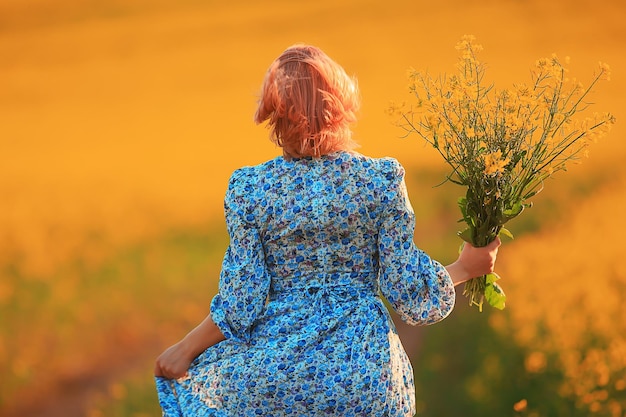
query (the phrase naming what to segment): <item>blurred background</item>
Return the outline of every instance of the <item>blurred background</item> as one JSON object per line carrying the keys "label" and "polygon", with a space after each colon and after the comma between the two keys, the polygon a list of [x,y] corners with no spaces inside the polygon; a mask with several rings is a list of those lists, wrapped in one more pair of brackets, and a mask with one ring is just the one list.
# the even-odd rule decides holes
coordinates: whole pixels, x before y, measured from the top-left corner
{"label": "blurred background", "polygon": [[416,137],[403,138],[384,112],[390,101],[409,100],[406,72],[409,67],[437,73],[454,71],[456,42],[465,34],[474,34],[485,49],[480,58],[488,64],[487,77],[503,88],[528,79],[535,60],[555,54],[571,57],[570,76],[589,82],[600,60],[612,65],[612,81],[600,83],[590,98],[595,111],[612,111],[618,119],[612,133],[591,148],[590,157],[549,181],[530,209],[509,225],[516,239],[503,244],[497,267],[509,299],[505,311],[470,309],[460,296],[454,314],[438,325],[421,329],[399,327],[415,368],[418,411],[421,416],[626,416],[626,267],[624,263],[626,184],[623,98],[626,94],[626,5],[620,0],[444,0],[440,1],[400,0],[235,1],[187,0],[1,0],[0,5],[0,415],[8,417],[49,416],[114,416],[143,417],[160,415],[152,378],[153,359],[166,347],[178,340],[206,315],[217,286],[220,262],[227,243],[221,204],[230,172],[239,166],[257,164],[279,154],[265,128],[252,123],[258,90],[268,65],[287,47],[298,41],[318,45],[359,79],[363,103],[355,133],[363,154],[395,157],[406,166],[408,187],[417,216],[416,243],[442,262],[453,261],[459,244],[456,200],[464,190],[442,182],[447,171],[441,159]]}

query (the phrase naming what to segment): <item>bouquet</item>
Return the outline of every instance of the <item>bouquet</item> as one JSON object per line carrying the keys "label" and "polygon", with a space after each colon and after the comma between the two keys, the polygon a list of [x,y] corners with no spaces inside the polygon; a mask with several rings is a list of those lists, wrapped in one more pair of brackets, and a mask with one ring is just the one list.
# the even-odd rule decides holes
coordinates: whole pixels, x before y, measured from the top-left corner
{"label": "bouquet", "polygon": [[[458,233],[461,238],[475,246],[485,246],[501,234],[511,238],[512,234],[503,226],[532,204],[528,200],[542,190],[544,181],[556,172],[565,170],[568,163],[586,156],[588,145],[607,132],[616,119],[610,114],[589,114],[586,98],[594,86],[601,80],[608,80],[610,76],[609,66],[602,62],[586,87],[574,78],[568,78],[567,58],[562,61],[556,56],[538,60],[531,72],[530,82],[513,85],[510,89],[498,90],[484,81],[485,65],[476,58],[481,48],[472,36],[465,35],[456,46],[459,56],[454,75],[433,78],[428,74],[409,69],[409,89],[415,100],[412,104],[391,105],[387,112],[398,116],[397,124],[409,134],[415,133],[437,150],[452,170],[445,179],[466,188],[466,194],[459,199],[458,203],[466,229]],[[485,299],[491,306],[501,309],[505,306],[505,294],[497,282],[499,278],[496,272],[467,281],[463,294],[469,298],[470,305],[478,306],[481,311]],[[576,117],[582,112],[586,117]]]}

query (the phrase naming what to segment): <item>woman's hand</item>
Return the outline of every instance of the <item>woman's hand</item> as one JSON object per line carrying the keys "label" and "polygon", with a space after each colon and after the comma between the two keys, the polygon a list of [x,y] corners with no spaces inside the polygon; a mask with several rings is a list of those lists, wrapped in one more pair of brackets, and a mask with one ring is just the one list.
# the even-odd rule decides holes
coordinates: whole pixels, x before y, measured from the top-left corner
{"label": "woman's hand", "polygon": [[183,341],[181,341],[165,350],[156,360],[154,371],[154,375],[158,377],[164,377],[170,379],[176,379],[185,376],[194,358],[190,354]]}
{"label": "woman's hand", "polygon": [[499,247],[501,243],[500,237],[495,237],[497,238],[485,247],[475,247],[466,242],[457,260],[452,264],[446,267],[455,285],[465,282],[476,277],[488,274],[494,271],[495,264]]}
{"label": "woman's hand", "polygon": [[164,351],[156,360],[154,372],[155,376],[171,379],[176,379],[185,376],[193,360],[209,347],[214,345],[224,340],[225,338],[221,331],[213,321],[209,314],[199,325],[190,332],[179,342]]}

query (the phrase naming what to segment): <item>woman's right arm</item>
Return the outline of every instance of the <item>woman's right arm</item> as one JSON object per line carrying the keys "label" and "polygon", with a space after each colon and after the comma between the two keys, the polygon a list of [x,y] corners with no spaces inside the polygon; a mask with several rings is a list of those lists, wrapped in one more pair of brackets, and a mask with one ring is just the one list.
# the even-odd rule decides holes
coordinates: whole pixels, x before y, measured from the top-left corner
{"label": "woman's right arm", "polygon": [[455,262],[445,267],[449,274],[455,286],[477,277],[493,272],[499,247],[501,243],[500,238],[497,238],[487,246],[478,248],[466,243],[463,246],[461,253]]}
{"label": "woman's right arm", "polygon": [[223,341],[225,337],[209,315],[195,328],[185,336],[182,340],[168,348],[157,358],[154,371],[154,375],[158,377],[164,377],[170,379],[174,379],[182,377],[185,375],[192,361],[201,353],[209,347]]}

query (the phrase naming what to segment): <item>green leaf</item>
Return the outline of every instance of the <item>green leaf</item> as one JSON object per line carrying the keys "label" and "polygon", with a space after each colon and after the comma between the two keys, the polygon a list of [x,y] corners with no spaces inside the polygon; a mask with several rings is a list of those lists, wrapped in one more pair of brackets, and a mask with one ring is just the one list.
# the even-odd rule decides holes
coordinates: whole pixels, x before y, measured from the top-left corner
{"label": "green leaf", "polygon": [[522,212],[524,208],[524,204],[520,202],[516,202],[513,206],[507,209],[503,210],[503,214],[507,219],[511,219],[517,216]]}
{"label": "green leaf", "polygon": [[511,162],[511,166],[515,166],[522,158],[526,156],[527,152],[528,151],[524,150],[523,151],[516,153],[513,158]]}
{"label": "green leaf", "polygon": [[464,181],[455,179],[451,177],[448,177],[447,180],[457,185],[464,186],[467,184]]}
{"label": "green leaf", "polygon": [[485,276],[485,282],[488,284],[492,284],[499,280],[500,278],[498,274],[494,272],[490,273]]}
{"label": "green leaf", "polygon": [[459,207],[461,212],[464,219],[465,221],[467,218],[467,201],[466,197],[461,197],[457,200],[458,207]]}
{"label": "green leaf", "polygon": [[471,228],[466,228],[466,229],[462,231],[457,233],[458,236],[466,242],[473,244],[472,239],[472,232]]}
{"label": "green leaf", "polygon": [[533,197],[538,194],[538,192],[541,190],[535,190],[528,193],[523,196],[523,199],[528,199]]}
{"label": "green leaf", "polygon": [[[490,305],[495,308],[502,310],[505,308],[506,296],[504,292],[500,286],[495,281],[488,283],[484,290],[485,298]],[[488,282],[490,275],[498,275],[494,274],[490,274],[487,276]]]}
{"label": "green leaf", "polygon": [[499,233],[499,235],[503,235],[508,238],[512,240],[514,239],[514,237],[512,233],[507,229],[503,227],[502,227]]}

